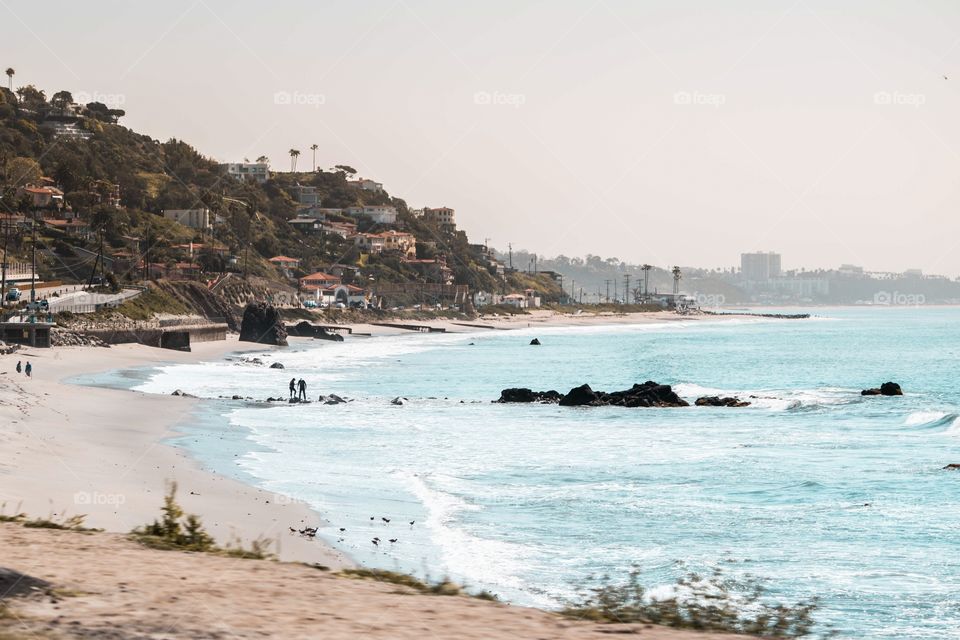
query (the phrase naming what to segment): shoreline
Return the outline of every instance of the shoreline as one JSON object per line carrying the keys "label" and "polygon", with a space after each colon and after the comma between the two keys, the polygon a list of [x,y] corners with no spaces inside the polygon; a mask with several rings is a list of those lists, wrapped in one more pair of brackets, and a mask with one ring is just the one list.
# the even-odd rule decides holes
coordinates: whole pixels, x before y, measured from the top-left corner
{"label": "shoreline", "polygon": [[[225,341],[197,343],[191,352],[171,351],[133,344],[98,347],[21,348],[18,352],[0,357],[0,416],[12,429],[0,435],[0,444],[11,453],[0,465],[2,514],[24,512],[30,517],[49,517],[55,520],[84,513],[85,525],[123,534],[158,517],[168,481],[178,482],[178,500],[186,512],[197,514],[220,545],[239,542],[246,545],[263,536],[273,541],[270,549],[280,560],[312,563],[339,569],[357,565],[348,555],[320,538],[305,538],[289,531],[289,527],[321,526],[326,515],[303,503],[209,468],[187,448],[174,442],[191,435],[182,428],[201,410],[202,399],[153,395],[122,388],[76,384],[70,379],[119,370],[221,359],[233,354],[272,351],[284,348],[238,341],[234,334]],[[461,326],[450,320],[417,322],[445,328],[448,333],[479,334],[494,330],[704,322],[722,322],[751,316],[683,316],[667,312],[623,314],[558,314],[547,310],[520,315],[475,320],[494,329]],[[400,329],[367,324],[352,324],[353,330],[376,337],[414,333]],[[30,379],[12,373],[17,360],[32,361],[35,375]]]}

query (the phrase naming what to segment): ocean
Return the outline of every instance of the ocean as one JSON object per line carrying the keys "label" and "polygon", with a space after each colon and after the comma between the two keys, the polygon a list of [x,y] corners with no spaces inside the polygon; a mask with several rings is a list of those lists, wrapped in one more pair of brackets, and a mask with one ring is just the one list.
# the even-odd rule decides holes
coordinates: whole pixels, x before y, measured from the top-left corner
{"label": "ocean", "polygon": [[[234,356],[215,362],[115,372],[95,381],[164,395],[178,389],[212,399],[236,394],[253,398],[286,397],[290,377],[305,378],[311,399],[331,392],[352,400],[346,404],[272,405],[209,400],[175,440],[208,467],[313,506],[327,521],[319,535],[365,565],[453,579],[519,604],[556,608],[592,575],[623,576],[635,565],[650,587],[669,585],[688,572],[721,569],[729,576],[756,575],[768,580],[771,597],[790,602],[817,596],[823,601],[815,619],[849,638],[960,638],[960,472],[941,470],[947,463],[960,463],[960,388],[956,371],[960,345],[960,308],[888,308],[817,309],[809,320],[733,319],[726,321],[527,329],[349,339],[342,343],[300,340],[286,350]],[[672,385],[684,399],[713,394],[756,396],[748,408],[575,408],[491,403],[505,387],[566,390],[585,382],[600,390],[619,390],[648,379]],[[862,397],[859,391],[891,379],[903,385],[903,397]],[[390,403],[397,396],[409,399],[402,407]]]}

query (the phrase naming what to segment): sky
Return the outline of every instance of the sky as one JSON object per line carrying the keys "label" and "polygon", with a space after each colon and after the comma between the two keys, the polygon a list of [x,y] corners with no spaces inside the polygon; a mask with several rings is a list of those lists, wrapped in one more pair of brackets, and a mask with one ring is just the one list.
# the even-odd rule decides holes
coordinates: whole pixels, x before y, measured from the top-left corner
{"label": "sky", "polygon": [[834,268],[845,262],[880,271],[922,270],[956,277],[960,266],[960,2],[935,1],[703,0],[487,1],[480,3],[421,0],[226,2],[215,0],[48,2],[0,0],[0,65],[16,68],[14,87],[32,83],[52,94],[61,88],[126,109],[122,124],[162,140],[176,136],[224,163],[266,155],[277,170],[290,170],[289,148],[299,149],[298,169],[311,168],[313,143],[319,168],[347,163],[414,207],[450,206],[473,241],[533,250],[542,255],[599,255],[655,264],[730,268],[738,265],[741,251],[780,251],[785,268]]}

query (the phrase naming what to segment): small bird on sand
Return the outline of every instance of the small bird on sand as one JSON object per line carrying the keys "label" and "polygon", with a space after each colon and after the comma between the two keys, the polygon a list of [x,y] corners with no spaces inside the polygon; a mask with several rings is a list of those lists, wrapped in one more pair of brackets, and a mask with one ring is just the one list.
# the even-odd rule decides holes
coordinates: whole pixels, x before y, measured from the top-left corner
{"label": "small bird on sand", "polygon": [[415,521],[410,521],[409,523],[412,527],[415,523]]}
{"label": "small bird on sand", "polygon": [[390,539],[389,542],[394,543],[396,543],[398,539],[394,538],[395,539]]}
{"label": "small bird on sand", "polygon": [[377,546],[379,545],[379,541],[377,539],[373,539],[372,542],[375,546]]}
{"label": "small bird on sand", "polygon": [[338,531],[345,532],[346,530],[346,529],[342,527],[338,529],[340,530]]}
{"label": "small bird on sand", "polygon": [[390,521],[390,519],[385,517],[380,518],[386,523],[389,523]]}
{"label": "small bird on sand", "polygon": [[371,521],[375,520],[375,517],[371,516],[370,519]]}

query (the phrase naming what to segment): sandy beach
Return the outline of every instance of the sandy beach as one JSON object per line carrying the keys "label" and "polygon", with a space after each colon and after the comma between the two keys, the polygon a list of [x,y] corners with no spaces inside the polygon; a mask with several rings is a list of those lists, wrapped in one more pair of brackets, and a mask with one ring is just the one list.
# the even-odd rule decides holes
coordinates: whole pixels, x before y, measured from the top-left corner
{"label": "sandy beach", "polygon": [[[84,387],[64,382],[74,376],[159,363],[192,362],[220,359],[232,352],[271,349],[263,345],[239,343],[234,335],[223,342],[197,343],[189,354],[143,346],[24,348],[0,359],[0,446],[5,454],[0,462],[0,501],[5,515],[20,513],[57,521],[78,514],[85,514],[85,525],[123,534],[158,517],[167,482],[177,481],[179,501],[187,512],[201,515],[204,525],[220,545],[268,537],[279,560],[318,565],[335,569],[352,565],[350,559],[322,542],[290,532],[289,527],[318,526],[323,518],[305,505],[205,470],[183,450],[163,443],[201,401],[185,397],[158,396],[122,390]],[[55,565],[25,566],[41,557],[26,552],[43,544],[40,534],[84,546],[84,535],[67,532],[27,532],[12,524],[2,527],[3,566],[68,584],[77,577],[58,559]],[[477,319],[476,323],[506,329],[530,326],[566,326],[636,322],[647,323],[700,320],[704,318],[661,314],[566,316],[542,312],[522,316]],[[390,590],[381,586],[348,582],[349,588],[329,581],[315,569],[300,568],[276,569],[292,573],[277,584],[309,578],[349,599],[352,588],[363,591],[352,595],[390,599]],[[164,560],[185,565],[179,571],[186,573],[197,563],[255,562],[139,549],[136,544],[107,535],[103,544],[120,545],[124,554],[163,554]],[[398,603],[427,607],[438,616],[450,614],[450,629],[455,629],[456,612],[446,612],[446,598],[434,599],[421,605],[419,596],[396,598]],[[354,325],[354,330],[383,336],[398,330],[372,325]],[[33,378],[15,374],[16,361],[32,362]],[[446,321],[422,322],[456,331],[477,331]],[[552,627],[550,637],[591,637]],[[360,626],[373,637],[407,637],[403,634],[373,633],[377,626]],[[556,616],[529,611],[522,616],[542,616],[556,626]],[[469,610],[490,604],[460,598]],[[308,619],[299,619],[289,632],[301,632]],[[219,599],[241,606],[227,594],[217,591]],[[117,579],[123,568],[116,566],[109,579]],[[259,563],[258,567],[280,567],[275,563]],[[11,540],[21,543],[15,550],[8,546]],[[495,612],[513,611],[500,605]],[[131,565],[131,580],[139,579]],[[461,634],[457,637],[492,637]],[[58,543],[58,554],[67,550]]]}

